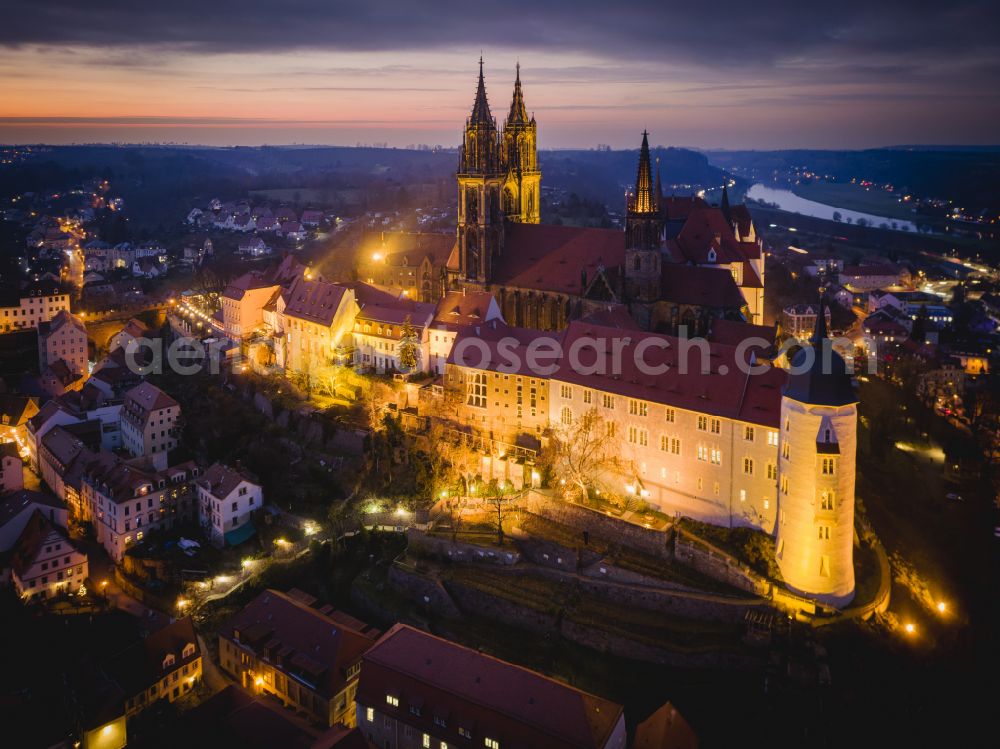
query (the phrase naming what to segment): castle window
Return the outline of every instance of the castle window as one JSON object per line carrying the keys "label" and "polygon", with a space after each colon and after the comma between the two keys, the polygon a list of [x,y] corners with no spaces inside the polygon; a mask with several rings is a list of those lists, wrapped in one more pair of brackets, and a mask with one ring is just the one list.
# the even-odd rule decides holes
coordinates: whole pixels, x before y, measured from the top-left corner
{"label": "castle window", "polygon": [[399,703],[398,697],[392,695],[386,694],[386,703],[393,707],[398,707]]}
{"label": "castle window", "polygon": [[697,450],[697,459],[700,461],[706,461],[708,458],[708,448],[704,445],[698,445]]}
{"label": "castle window", "polygon": [[746,499],[746,490],[741,488],[740,493],[740,501],[745,503]]}
{"label": "castle window", "polygon": [[610,420],[607,424],[607,437],[614,438],[616,433],[616,423]]}
{"label": "castle window", "polygon": [[745,426],[744,431],[744,437],[745,441],[750,441],[750,442],[754,441],[754,431],[755,433],[754,427],[750,426]]}
{"label": "castle window", "polygon": [[681,451],[681,439],[674,437],[671,440],[671,453],[676,455],[680,455]]}
{"label": "castle window", "polygon": [[824,490],[821,495],[821,510],[834,510],[834,492],[831,490]]}
{"label": "castle window", "polygon": [[648,412],[648,404],[645,402],[633,399],[629,399],[629,411],[630,415],[647,416]]}
{"label": "castle window", "polygon": [[722,452],[719,448],[711,448],[710,455],[711,463],[715,465],[720,465]]}
{"label": "castle window", "polygon": [[822,475],[834,475],[835,471],[835,463],[836,463],[834,458],[822,458]]}
{"label": "castle window", "polygon": [[787,495],[789,492],[789,485],[787,476],[781,476],[781,493]]}
{"label": "castle window", "polygon": [[752,476],[754,473],[754,462],[752,458],[746,457],[743,461],[743,470],[746,475]]}
{"label": "castle window", "polygon": [[711,433],[716,434],[720,434],[721,430],[721,419],[712,419],[711,424]]}
{"label": "castle window", "polygon": [[768,462],[766,469],[766,475],[769,480],[777,480],[777,467],[774,463]]}
{"label": "castle window", "polygon": [[572,399],[572,386],[564,384],[560,386],[560,396],[564,399]]}
{"label": "castle window", "polygon": [[660,450],[666,452],[669,450],[669,437],[666,435],[661,435],[660,440]]}
{"label": "castle window", "polygon": [[675,409],[671,408],[667,408],[665,412],[665,421],[669,423],[674,423],[676,415]]}
{"label": "castle window", "polygon": [[592,402],[593,391],[588,389],[583,391],[583,402],[586,404],[591,404]]}
{"label": "castle window", "polygon": [[786,441],[782,446],[782,457],[787,460],[790,455],[790,444]]}
{"label": "castle window", "polygon": [[830,536],[830,527],[825,525],[820,525],[818,528],[818,536],[819,540],[829,540]]}
{"label": "castle window", "polygon": [[698,416],[697,421],[697,429],[700,431],[707,431],[708,421],[707,416]]}
{"label": "castle window", "polygon": [[609,394],[602,394],[602,404],[604,408],[609,409],[614,409],[614,397]]}
{"label": "castle window", "polygon": [[485,373],[476,373],[469,379],[467,404],[473,407],[480,408],[485,408],[487,404],[487,379]]}
{"label": "castle window", "polygon": [[767,441],[768,445],[773,446],[778,446],[778,431],[768,430]]}
{"label": "castle window", "polygon": [[560,412],[560,420],[562,424],[567,426],[572,424],[572,410],[568,407],[563,407]]}
{"label": "castle window", "polygon": [[639,431],[639,445],[644,447],[648,445],[648,431],[644,429]]}

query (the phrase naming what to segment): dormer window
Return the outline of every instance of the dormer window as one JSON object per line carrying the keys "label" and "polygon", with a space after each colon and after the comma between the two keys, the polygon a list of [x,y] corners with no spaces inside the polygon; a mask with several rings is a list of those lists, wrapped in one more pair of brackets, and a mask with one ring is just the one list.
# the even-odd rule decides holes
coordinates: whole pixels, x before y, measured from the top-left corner
{"label": "dormer window", "polygon": [[176,660],[175,656],[171,653],[165,656],[163,660],[162,665],[163,669],[167,669],[175,664]]}
{"label": "dormer window", "polygon": [[716,253],[714,249],[709,249],[708,254],[708,261],[711,262],[715,262],[717,257]]}
{"label": "dormer window", "polygon": [[182,654],[182,658],[187,658],[192,656],[195,652],[195,645],[192,643],[186,643],[183,649]]}

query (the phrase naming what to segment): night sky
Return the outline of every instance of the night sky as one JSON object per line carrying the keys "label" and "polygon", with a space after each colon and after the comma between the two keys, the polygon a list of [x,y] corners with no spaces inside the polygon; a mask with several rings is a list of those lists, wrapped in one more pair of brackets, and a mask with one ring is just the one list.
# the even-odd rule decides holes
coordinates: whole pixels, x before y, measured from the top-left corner
{"label": "night sky", "polygon": [[488,91],[495,115],[501,120],[509,103],[515,63],[520,60],[527,105],[538,117],[540,147],[634,147],[638,131],[649,128],[653,144],[722,148],[861,147],[914,143],[967,144],[1000,142],[1000,12],[995,1],[962,0],[947,3],[918,0],[707,2],[453,2],[298,0],[265,3],[248,0],[4,0],[0,28],[0,142],[170,141],[207,144],[322,143],[456,144],[473,98],[480,51],[484,55]]}

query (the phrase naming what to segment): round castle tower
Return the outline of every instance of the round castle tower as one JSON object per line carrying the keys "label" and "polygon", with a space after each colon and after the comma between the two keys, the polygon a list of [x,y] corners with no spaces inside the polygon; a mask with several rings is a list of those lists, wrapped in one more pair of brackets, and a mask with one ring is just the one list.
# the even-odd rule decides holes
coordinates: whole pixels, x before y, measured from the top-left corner
{"label": "round castle tower", "polygon": [[810,348],[805,348],[794,356],[787,385],[782,395],[779,454],[778,511],[776,557],[785,582],[792,590],[830,605],[843,606],[853,599],[855,587],[853,564],[854,504],[857,421],[857,399],[843,358],[833,350],[826,331],[825,303],[822,299]]}

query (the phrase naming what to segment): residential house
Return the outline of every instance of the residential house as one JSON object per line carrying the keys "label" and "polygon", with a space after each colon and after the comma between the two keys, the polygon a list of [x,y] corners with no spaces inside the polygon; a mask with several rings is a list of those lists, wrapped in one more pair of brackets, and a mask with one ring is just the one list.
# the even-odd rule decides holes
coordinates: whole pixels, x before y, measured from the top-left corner
{"label": "residential house", "polygon": [[88,348],[86,327],[81,319],[66,310],[61,310],[49,321],[40,322],[38,326],[38,351],[40,372],[60,361],[64,362],[69,370],[75,374],[85,374],[88,370]]}
{"label": "residential house", "polygon": [[183,617],[159,629],[107,659],[103,667],[124,693],[125,718],[131,718],[162,700],[172,702],[190,692],[201,681],[203,673],[202,654],[196,631],[190,617]]}
{"label": "residential house", "polygon": [[197,500],[190,484],[201,472],[193,462],[184,463],[164,470],[158,470],[146,461],[126,461],[105,459],[92,462],[86,467],[82,477],[81,500],[96,530],[97,540],[116,562],[120,561],[129,547],[134,543],[140,542],[150,531],[169,530],[179,526],[193,524],[197,517]]}
{"label": "residential house", "polygon": [[429,348],[428,331],[435,314],[435,305],[403,299],[379,303],[362,303],[354,321],[354,365],[379,373],[411,371],[400,359],[404,347],[409,346],[415,359],[415,364],[412,371],[419,372],[427,371],[429,360]]}
{"label": "residential house", "polygon": [[10,564],[10,579],[16,594],[26,601],[44,600],[62,594],[75,594],[83,584],[89,573],[87,556],[72,543],[63,529],[54,524],[40,511],[36,510],[29,519],[13,548]]}
{"label": "residential house", "polygon": [[839,283],[854,293],[860,293],[883,289],[896,285],[900,279],[900,271],[896,266],[889,264],[873,264],[871,265],[860,265],[844,266],[839,275]]}
{"label": "residential house", "polygon": [[34,283],[18,291],[9,291],[0,295],[0,333],[36,328],[39,323],[49,321],[61,311],[70,311],[70,295],[57,283]]}
{"label": "residential house", "polygon": [[196,482],[198,494],[200,524],[213,544],[220,547],[224,545],[238,545],[254,534],[253,518],[263,507],[262,487],[248,474],[238,467],[234,468],[215,462]]}
{"label": "residential house", "polygon": [[127,392],[121,416],[123,448],[134,457],[150,457],[158,468],[165,468],[167,464],[167,453],[177,447],[180,427],[180,406],[177,401],[155,386],[145,381]]}
{"label": "residential house", "polygon": [[446,362],[454,346],[459,331],[496,320],[503,323],[499,306],[494,296],[487,292],[474,292],[468,293],[453,291],[447,293],[437,305],[428,333],[429,371],[440,375],[444,374]]}
{"label": "residential house", "polygon": [[345,286],[303,276],[295,280],[285,295],[282,325],[283,337],[276,339],[278,364],[293,372],[306,372],[329,363],[344,360],[352,348],[351,332],[358,309],[353,290]]}
{"label": "residential house", "polygon": [[5,494],[23,489],[23,465],[18,446],[16,442],[0,442],[0,492]]}
{"label": "residential house", "polygon": [[36,511],[41,513],[54,525],[63,529],[68,528],[68,510],[65,504],[50,494],[23,489],[10,494],[0,497],[0,557],[12,549],[24,530],[30,518]]}
{"label": "residential house", "polygon": [[133,317],[128,321],[126,325],[109,339],[108,346],[109,352],[113,352],[119,348],[127,352],[131,350],[130,347],[135,347],[140,339],[147,339],[151,337],[152,332],[143,322],[138,319]]}
{"label": "residential house", "polygon": [[[796,304],[786,307],[782,312],[782,327],[784,332],[800,340],[808,339],[815,327],[819,306],[814,304]],[[830,326],[830,308],[825,307],[826,324]]]}
{"label": "residential house", "polygon": [[374,643],[378,633],[365,625],[328,607],[314,608],[315,599],[298,591],[285,593],[268,588],[222,626],[219,631],[219,661],[221,668],[245,689],[277,698],[287,707],[305,713],[311,720],[328,727],[341,722],[349,727],[355,724],[355,694],[362,656]]}
{"label": "residential house", "polygon": [[518,666],[405,625],[396,623],[364,656],[357,693],[357,725],[371,743],[386,749],[481,747],[488,749],[513,749],[517,747],[544,747],[548,749],[626,749],[626,728],[622,706],[525,668]]}

